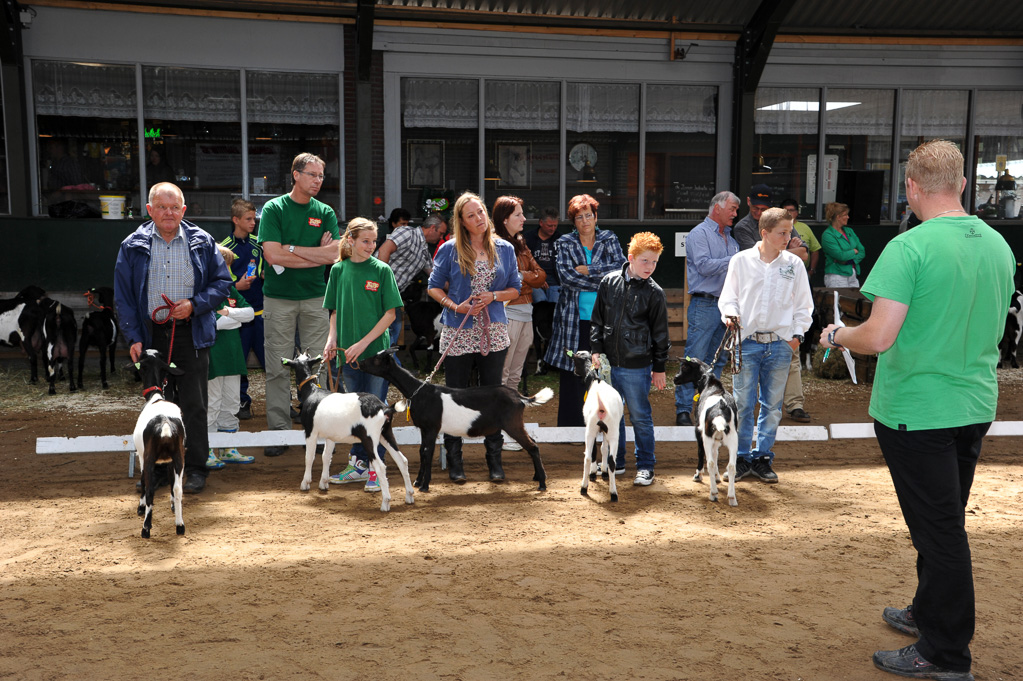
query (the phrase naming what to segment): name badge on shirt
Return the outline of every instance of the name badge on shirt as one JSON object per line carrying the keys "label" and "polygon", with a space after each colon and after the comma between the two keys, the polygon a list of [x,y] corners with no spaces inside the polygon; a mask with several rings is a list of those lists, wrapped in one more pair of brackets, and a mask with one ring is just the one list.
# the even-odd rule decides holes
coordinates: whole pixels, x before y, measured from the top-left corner
{"label": "name badge on shirt", "polygon": [[378,291],[380,285],[377,281],[367,280],[365,284],[365,290],[369,291],[374,292]]}
{"label": "name badge on shirt", "polygon": [[322,220],[319,218],[315,218],[311,217],[309,218],[308,219],[308,224],[313,227],[320,227],[321,225]]}

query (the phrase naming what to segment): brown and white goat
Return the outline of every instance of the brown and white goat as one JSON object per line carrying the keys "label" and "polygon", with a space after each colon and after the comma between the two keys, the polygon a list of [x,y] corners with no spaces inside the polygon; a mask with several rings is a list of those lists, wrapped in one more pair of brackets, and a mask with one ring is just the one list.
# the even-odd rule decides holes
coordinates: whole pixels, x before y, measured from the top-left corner
{"label": "brown and white goat", "polygon": [[728,488],[728,501],[731,506],[736,506],[735,481],[738,443],[737,410],[735,400],[731,393],[725,391],[719,380],[715,377],[711,366],[698,359],[686,357],[680,360],[680,367],[674,379],[674,385],[693,384],[699,396],[695,411],[695,426],[698,451],[698,466],[693,480],[699,482],[705,466],[709,480],[710,500],[716,502],[718,498],[717,483],[720,479],[718,465],[720,449],[725,448],[729,456],[727,468]]}
{"label": "brown and white goat", "polygon": [[138,367],[145,387],[143,394],[147,401],[137,420],[133,438],[142,480],[142,490],[136,513],[144,518],[141,537],[149,538],[152,525],[152,509],[155,490],[154,467],[158,464],[167,464],[172,475],[171,502],[175,517],[176,533],[182,536],[185,532],[182,513],[182,501],[185,448],[185,432],[181,410],[177,405],[165,399],[163,395],[164,380],[167,374],[181,376],[184,371],[163,361],[158,351],[149,348],[141,355]]}

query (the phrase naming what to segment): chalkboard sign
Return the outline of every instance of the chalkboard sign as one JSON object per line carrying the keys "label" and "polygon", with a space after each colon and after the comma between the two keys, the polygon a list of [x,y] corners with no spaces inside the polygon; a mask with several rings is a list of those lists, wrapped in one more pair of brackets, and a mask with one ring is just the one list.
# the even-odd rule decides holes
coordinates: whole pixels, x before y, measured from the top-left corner
{"label": "chalkboard sign", "polygon": [[707,209],[715,193],[714,174],[714,157],[692,156],[675,156],[670,159],[671,190],[669,199],[673,208]]}

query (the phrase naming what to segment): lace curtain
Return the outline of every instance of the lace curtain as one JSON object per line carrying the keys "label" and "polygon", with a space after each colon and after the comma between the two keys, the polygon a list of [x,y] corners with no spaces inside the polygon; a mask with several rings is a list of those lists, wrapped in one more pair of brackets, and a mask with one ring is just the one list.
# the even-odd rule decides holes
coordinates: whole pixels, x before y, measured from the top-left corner
{"label": "lace curtain", "polygon": [[340,113],[338,78],[336,74],[323,75],[249,71],[247,75],[248,120],[252,122],[278,124],[327,125],[339,125]]}
{"label": "lace curtain", "polygon": [[144,114],[147,119],[184,120],[211,122],[240,122],[240,85],[238,72],[188,68],[153,67],[145,66],[142,71]]}
{"label": "lace curtain", "polygon": [[967,91],[908,90],[904,92],[901,104],[902,116],[900,130],[901,137],[907,138],[919,137],[928,139],[939,138],[949,138],[962,139],[966,131],[967,105]]}
{"label": "lace curtain", "polygon": [[639,132],[639,86],[635,84],[615,84],[569,83],[566,110],[566,129],[575,132]]}
{"label": "lace curtain", "polygon": [[1016,137],[1023,136],[1023,91],[978,91],[976,103],[975,126],[975,133],[980,136],[989,136],[994,137],[1005,136]]}
{"label": "lace curtain", "polygon": [[439,79],[429,78],[404,78],[403,83],[403,91],[402,98],[403,124],[405,128],[442,128],[475,129],[479,126],[478,80]]}
{"label": "lace curtain", "polygon": [[646,128],[648,132],[659,133],[669,132],[714,134],[716,130],[716,103],[717,87],[693,87],[669,85],[649,84],[646,90]]}
{"label": "lace curtain", "polygon": [[487,81],[485,93],[485,124],[488,129],[531,130],[544,130],[555,131],[559,129],[560,107],[560,84],[552,82],[505,81]]}
{"label": "lace curtain", "polygon": [[32,68],[34,106],[37,115],[85,117],[90,118],[136,118],[136,104],[135,69],[130,66],[123,66],[47,61],[33,61]]}

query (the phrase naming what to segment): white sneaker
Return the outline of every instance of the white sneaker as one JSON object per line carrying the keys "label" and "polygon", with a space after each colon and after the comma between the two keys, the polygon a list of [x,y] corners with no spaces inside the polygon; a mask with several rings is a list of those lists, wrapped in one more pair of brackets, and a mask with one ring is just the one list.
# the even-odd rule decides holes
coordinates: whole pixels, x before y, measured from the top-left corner
{"label": "white sneaker", "polygon": [[510,439],[505,439],[501,448],[505,451],[522,451],[523,447],[515,441]]}
{"label": "white sneaker", "polygon": [[641,486],[648,486],[652,484],[654,477],[653,471],[649,470],[639,470],[634,480],[634,485]]}

